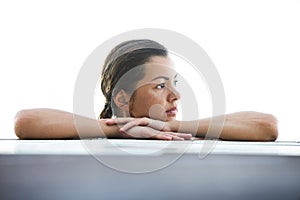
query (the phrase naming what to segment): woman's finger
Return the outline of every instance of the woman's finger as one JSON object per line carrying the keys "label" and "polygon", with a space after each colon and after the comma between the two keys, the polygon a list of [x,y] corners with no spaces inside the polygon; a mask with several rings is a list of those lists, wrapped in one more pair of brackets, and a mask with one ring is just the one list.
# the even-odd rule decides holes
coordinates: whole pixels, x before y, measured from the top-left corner
{"label": "woman's finger", "polygon": [[159,130],[159,131],[164,130],[164,129],[166,122],[163,121],[150,119],[148,125],[146,125],[154,129]]}
{"label": "woman's finger", "polygon": [[127,123],[133,120],[134,119],[129,117],[127,118],[116,118],[106,119],[105,122],[107,125],[123,124]]}
{"label": "woman's finger", "polygon": [[175,135],[173,136],[184,138],[185,140],[189,140],[193,137],[192,134],[188,133],[172,133],[172,135]]}
{"label": "woman's finger", "polygon": [[173,140],[180,141],[186,140],[184,138],[176,136],[173,136]]}
{"label": "woman's finger", "polygon": [[165,134],[157,134],[152,137],[153,139],[166,140],[173,140],[173,137],[171,135]]}
{"label": "woman's finger", "polygon": [[164,138],[168,138],[168,140],[173,140],[180,141],[184,140],[184,138],[176,136],[171,134],[167,134],[163,133],[164,134],[159,134],[155,135],[155,138],[158,139]]}
{"label": "woman's finger", "polygon": [[137,121],[133,121],[126,123],[122,128],[121,126],[120,131],[124,132],[135,126],[138,126],[139,125]]}
{"label": "woman's finger", "polygon": [[120,131],[124,131],[128,130],[133,127],[136,126],[148,126],[150,122],[150,119],[148,118],[138,118],[140,119],[135,119],[125,124],[120,130]]}
{"label": "woman's finger", "polygon": [[[146,138],[164,140],[178,140],[180,141],[185,140],[189,140],[192,138],[192,134],[182,133],[167,132],[163,131],[159,131],[147,126],[134,126],[131,128],[127,130],[129,131],[120,131],[121,133],[130,138]],[[137,121],[130,123],[134,125],[140,123]]]}
{"label": "woman's finger", "polygon": [[137,119],[134,119],[131,121],[125,124],[120,130],[120,131],[124,131],[128,130],[133,127],[136,126],[147,126],[159,131],[163,130],[166,122],[161,121],[157,120],[155,120],[148,118],[141,118]]}
{"label": "woman's finger", "polygon": [[181,133],[165,132],[160,132],[160,131],[155,135],[151,137],[157,139],[167,138],[169,140],[170,137],[171,139],[172,140],[190,140],[192,138],[192,134]]}

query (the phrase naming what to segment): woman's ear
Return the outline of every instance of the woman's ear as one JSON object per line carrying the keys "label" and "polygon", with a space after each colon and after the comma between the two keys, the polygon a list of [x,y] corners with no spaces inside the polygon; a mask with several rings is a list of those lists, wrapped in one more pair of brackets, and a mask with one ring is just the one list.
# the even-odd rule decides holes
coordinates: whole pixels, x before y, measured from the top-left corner
{"label": "woman's ear", "polygon": [[120,90],[114,97],[114,99],[113,97],[114,102],[119,109],[124,112],[126,112],[122,114],[124,115],[124,114],[129,112],[129,102],[130,98],[128,94],[123,90]]}

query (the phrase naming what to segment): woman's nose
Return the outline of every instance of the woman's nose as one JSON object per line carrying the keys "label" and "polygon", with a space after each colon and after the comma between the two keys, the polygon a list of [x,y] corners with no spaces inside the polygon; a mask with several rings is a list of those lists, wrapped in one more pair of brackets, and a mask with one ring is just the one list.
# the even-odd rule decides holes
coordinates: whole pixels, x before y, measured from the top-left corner
{"label": "woman's nose", "polygon": [[177,100],[181,99],[180,98],[180,93],[174,88],[169,88],[170,94],[168,96],[168,100],[171,102]]}

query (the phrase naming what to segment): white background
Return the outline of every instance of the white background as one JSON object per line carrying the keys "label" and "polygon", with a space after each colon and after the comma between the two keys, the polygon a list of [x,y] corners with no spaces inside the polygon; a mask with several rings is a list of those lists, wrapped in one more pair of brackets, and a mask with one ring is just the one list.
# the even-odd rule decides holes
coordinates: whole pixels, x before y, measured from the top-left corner
{"label": "white background", "polygon": [[287,140],[300,141],[300,129],[299,125],[300,99],[299,89],[300,83],[299,73],[300,61],[300,1],[295,0],[269,1],[260,0],[254,1],[211,1],[155,1],[133,1],[126,1],[0,1],[0,89],[1,95],[0,112],[0,138],[15,138],[13,127],[15,113],[21,109],[44,107],[56,108],[72,112],[73,96],[73,91],[76,78],[81,66],[89,54],[99,45],[106,40],[120,33],[140,28],[160,28],[172,30],[185,35],[199,44],[208,54],[216,65],[224,84],[226,96],[226,113],[244,110],[251,110],[272,113],[279,119],[279,140]]}

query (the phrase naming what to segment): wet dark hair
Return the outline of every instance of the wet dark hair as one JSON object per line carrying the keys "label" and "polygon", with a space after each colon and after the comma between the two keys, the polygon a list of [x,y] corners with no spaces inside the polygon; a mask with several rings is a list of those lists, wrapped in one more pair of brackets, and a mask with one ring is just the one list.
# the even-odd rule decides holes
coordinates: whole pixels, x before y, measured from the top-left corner
{"label": "wet dark hair", "polygon": [[[101,89],[104,96],[106,100],[104,108],[99,117],[100,118],[110,118],[114,115],[118,116],[120,112],[114,108],[118,108],[117,107],[112,99],[113,93],[115,94],[121,90],[128,91],[133,90],[139,80],[141,80],[144,76],[144,69],[139,69],[135,71],[130,80],[123,80],[122,78],[122,83],[118,83],[124,74],[138,66],[142,65],[150,61],[151,57],[156,56],[161,56],[166,57],[168,53],[167,49],[162,45],[154,41],[146,39],[142,39],[140,40],[134,40],[126,41],[118,45],[110,51],[104,63],[101,76]],[[116,88],[116,83],[118,85]]]}

